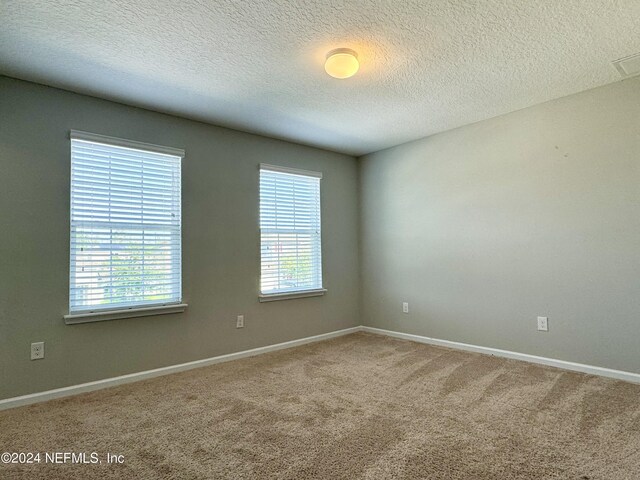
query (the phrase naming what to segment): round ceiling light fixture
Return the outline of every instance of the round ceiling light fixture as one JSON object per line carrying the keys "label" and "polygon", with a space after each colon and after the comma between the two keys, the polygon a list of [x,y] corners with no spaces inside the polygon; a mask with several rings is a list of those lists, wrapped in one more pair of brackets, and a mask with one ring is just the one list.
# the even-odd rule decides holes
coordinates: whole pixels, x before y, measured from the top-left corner
{"label": "round ceiling light fixture", "polygon": [[359,70],[359,64],[357,54],[354,50],[347,48],[338,48],[327,53],[325,64],[325,71],[334,78],[343,79],[351,77]]}

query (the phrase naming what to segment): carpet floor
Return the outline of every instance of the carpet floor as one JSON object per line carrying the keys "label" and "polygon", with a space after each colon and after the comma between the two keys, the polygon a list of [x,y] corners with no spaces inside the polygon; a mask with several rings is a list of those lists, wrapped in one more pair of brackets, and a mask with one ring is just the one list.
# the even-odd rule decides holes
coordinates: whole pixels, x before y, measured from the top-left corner
{"label": "carpet floor", "polygon": [[[26,465],[0,464],[0,479],[74,479],[115,478],[122,479],[414,479],[445,480],[501,479],[638,480],[640,476],[640,385],[488,356],[425,345],[360,332],[336,339],[72,397],[0,412],[0,452],[86,452],[88,462],[95,451],[102,464],[45,463]],[[122,455],[122,463],[106,463],[106,453]]]}

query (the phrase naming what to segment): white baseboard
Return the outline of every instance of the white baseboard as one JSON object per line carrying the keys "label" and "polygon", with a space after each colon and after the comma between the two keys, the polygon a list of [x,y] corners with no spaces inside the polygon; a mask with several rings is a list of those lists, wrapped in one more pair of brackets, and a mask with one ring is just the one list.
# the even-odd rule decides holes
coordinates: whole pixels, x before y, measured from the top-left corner
{"label": "white baseboard", "polygon": [[371,327],[364,326],[360,329],[366,332],[383,335],[416,342],[474,352],[535,363],[558,368],[622,380],[635,383],[640,383],[640,374],[577,363],[527,354],[504,350],[427,337],[418,335],[404,333]]}
{"label": "white baseboard", "polygon": [[0,410],[18,407],[97,390],[179,372],[253,356],[265,353],[294,347],[325,340],[361,331],[363,327],[359,326],[295,340],[224,355],[199,360],[116,377],[71,386],[27,395],[0,400]]}
{"label": "white baseboard", "polygon": [[258,355],[265,353],[299,346],[362,331],[427,344],[446,347],[524,361],[590,374],[618,379],[635,383],[640,383],[640,374],[571,362],[515,352],[410,334],[364,326],[359,326],[286,342],[204,359],[121,376],[86,383],[27,395],[0,400],[0,410],[8,409],[98,390],[151,378]]}

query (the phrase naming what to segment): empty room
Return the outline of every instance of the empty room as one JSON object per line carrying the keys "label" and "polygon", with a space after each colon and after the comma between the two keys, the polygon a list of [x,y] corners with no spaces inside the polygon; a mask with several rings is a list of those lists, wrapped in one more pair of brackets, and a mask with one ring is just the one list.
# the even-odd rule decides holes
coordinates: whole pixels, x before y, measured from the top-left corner
{"label": "empty room", "polygon": [[0,479],[353,480],[640,480],[640,2],[636,0],[258,0],[1,0],[0,9]]}

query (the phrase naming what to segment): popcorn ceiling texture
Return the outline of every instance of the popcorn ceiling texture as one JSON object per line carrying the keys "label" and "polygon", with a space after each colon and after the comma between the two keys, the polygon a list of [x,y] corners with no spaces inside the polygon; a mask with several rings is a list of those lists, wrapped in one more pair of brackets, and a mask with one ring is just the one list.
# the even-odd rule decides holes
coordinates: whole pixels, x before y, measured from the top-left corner
{"label": "popcorn ceiling texture", "polygon": [[[611,61],[640,51],[640,2],[636,0],[476,0],[403,1],[343,0],[250,1],[226,0],[133,0],[96,1],[4,0],[0,12],[0,72],[11,76],[222,125],[357,155],[383,148],[619,80]],[[328,77],[323,70],[324,53],[339,46],[356,49],[361,61],[361,72],[347,82]]]}

